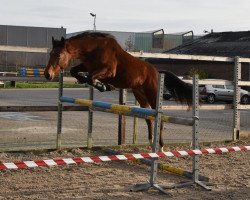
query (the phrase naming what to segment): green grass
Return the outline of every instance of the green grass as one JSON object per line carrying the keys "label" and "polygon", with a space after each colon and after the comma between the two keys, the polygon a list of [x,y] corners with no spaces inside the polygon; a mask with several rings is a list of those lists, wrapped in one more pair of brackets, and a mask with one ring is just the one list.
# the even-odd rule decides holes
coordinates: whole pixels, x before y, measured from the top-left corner
{"label": "green grass", "polygon": [[[58,82],[54,82],[38,83],[21,82],[16,82],[16,88],[24,88],[22,89],[29,88],[58,88],[59,84]],[[64,88],[83,88],[87,86],[84,84],[68,83],[64,83]],[[10,86],[10,82],[8,82],[5,84],[5,88],[11,89],[9,88],[15,88]]]}

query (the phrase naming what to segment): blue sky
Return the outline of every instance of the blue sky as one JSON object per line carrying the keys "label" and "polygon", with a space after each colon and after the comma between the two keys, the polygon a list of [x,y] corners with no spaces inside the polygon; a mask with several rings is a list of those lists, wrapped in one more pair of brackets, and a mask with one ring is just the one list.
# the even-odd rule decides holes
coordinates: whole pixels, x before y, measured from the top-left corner
{"label": "blue sky", "polygon": [[91,12],[97,14],[96,22],[97,30],[127,31],[137,32],[154,30],[163,28],[166,33],[180,32],[193,30],[195,34],[202,34],[204,30],[209,30],[213,29],[215,32],[228,31],[245,31],[250,30],[250,0],[152,0],[89,0],[0,0],[1,4],[0,11],[0,24],[5,25],[35,26],[46,27],[66,27],[68,33],[85,30],[89,30],[93,28],[93,18],[89,13]]}

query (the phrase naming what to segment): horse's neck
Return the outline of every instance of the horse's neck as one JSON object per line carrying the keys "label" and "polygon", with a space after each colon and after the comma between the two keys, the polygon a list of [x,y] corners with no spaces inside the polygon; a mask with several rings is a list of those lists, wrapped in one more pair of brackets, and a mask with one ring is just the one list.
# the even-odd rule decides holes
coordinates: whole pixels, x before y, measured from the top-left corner
{"label": "horse's neck", "polygon": [[[71,59],[81,59],[84,55],[84,57],[89,53],[93,51],[97,48],[101,49],[102,47],[105,51],[106,50],[103,46],[103,43],[105,43],[101,40],[95,40],[95,38],[94,37],[92,41],[90,40],[86,41],[85,39],[80,40],[68,40],[66,43],[68,53],[69,52]],[[118,51],[122,51],[122,49],[119,45],[113,44],[116,46],[114,46]]]}
{"label": "horse's neck", "polygon": [[81,55],[82,54],[84,49],[82,48],[84,48],[83,44],[79,43],[81,42],[73,41],[67,41],[66,43],[66,47],[67,51],[69,54],[71,59],[79,59]]}

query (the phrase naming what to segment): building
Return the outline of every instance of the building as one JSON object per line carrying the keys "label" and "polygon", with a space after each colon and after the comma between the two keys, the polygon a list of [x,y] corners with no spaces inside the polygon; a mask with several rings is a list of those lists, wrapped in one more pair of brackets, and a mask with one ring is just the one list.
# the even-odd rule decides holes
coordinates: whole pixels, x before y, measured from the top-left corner
{"label": "building", "polygon": [[[0,25],[0,45],[17,46],[40,47],[47,48],[51,48],[52,42],[51,43],[52,36],[58,39],[62,36],[66,37],[66,29],[62,27],[60,28],[35,27],[18,26]],[[39,53],[17,52],[12,52],[0,51],[0,71],[16,71],[18,67],[22,66],[31,67],[35,67],[46,66],[48,59],[48,54],[44,53]]]}
{"label": "building", "polygon": [[[237,56],[242,57],[250,58],[250,31],[242,31],[240,32],[213,32],[202,37],[197,38],[189,42],[183,44],[179,46],[164,52],[164,53],[171,54],[198,55],[214,56],[233,57]],[[208,78],[216,78],[220,79],[233,80],[234,74],[234,63],[220,62],[197,61],[183,60],[178,60],[156,59],[152,58],[147,60],[158,68],[158,69],[171,71],[179,76],[183,76],[189,73],[193,70],[198,70],[202,71],[207,74]],[[242,80],[250,80],[250,74],[249,63],[242,63]]]}
{"label": "building", "polygon": [[[99,32],[107,33],[113,35],[121,46],[122,46],[122,48],[128,51],[133,51],[154,52],[161,52],[165,50],[168,50],[190,41],[193,40],[194,36],[193,35],[193,31],[189,31],[181,33],[179,33],[165,34],[163,29],[159,29],[159,30],[150,31],[146,32],[134,32],[112,31],[100,31],[99,29]],[[77,35],[83,32],[84,31],[80,31],[80,32],[71,33],[67,34],[67,38]]]}

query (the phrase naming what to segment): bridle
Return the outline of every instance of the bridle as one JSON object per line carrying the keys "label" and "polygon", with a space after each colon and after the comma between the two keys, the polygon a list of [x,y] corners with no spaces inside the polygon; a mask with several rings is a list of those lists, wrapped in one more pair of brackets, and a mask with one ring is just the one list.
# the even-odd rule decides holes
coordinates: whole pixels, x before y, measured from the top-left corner
{"label": "bridle", "polygon": [[[50,53],[51,54],[59,54],[57,55],[56,56],[57,58],[58,56],[60,60],[60,54],[54,49],[52,49]],[[53,70],[55,70],[56,69],[57,65],[52,65]],[[64,70],[64,68],[59,65],[58,66],[59,66],[60,70]]]}

